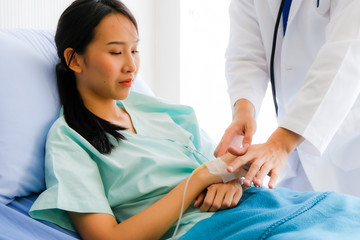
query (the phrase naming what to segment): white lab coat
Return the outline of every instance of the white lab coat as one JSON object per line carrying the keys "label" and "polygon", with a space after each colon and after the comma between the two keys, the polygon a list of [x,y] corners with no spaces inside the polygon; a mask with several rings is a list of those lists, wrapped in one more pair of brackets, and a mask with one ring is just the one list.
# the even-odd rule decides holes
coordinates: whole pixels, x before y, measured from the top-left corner
{"label": "white lab coat", "polygon": [[[275,61],[275,86],[279,105],[278,118],[279,125],[303,136],[305,140],[290,157],[283,172],[283,180],[291,176],[297,161],[299,160],[313,188],[307,190],[335,191],[354,195],[360,197],[360,188],[357,183],[360,176],[360,16],[360,0],[320,0],[320,7],[316,6],[316,0],[293,0],[289,16],[285,38],[281,21],[278,34]],[[238,99],[245,98],[251,101],[258,112],[269,81],[269,69],[274,27],[281,0],[232,0],[230,7],[230,36],[228,48],[226,52],[226,75],[228,83],[228,91],[233,105]]]}

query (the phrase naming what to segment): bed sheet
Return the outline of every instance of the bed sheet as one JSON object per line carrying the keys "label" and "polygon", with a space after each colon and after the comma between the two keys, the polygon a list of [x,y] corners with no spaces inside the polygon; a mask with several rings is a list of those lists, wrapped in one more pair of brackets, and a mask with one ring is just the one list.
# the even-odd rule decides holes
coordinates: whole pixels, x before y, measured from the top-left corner
{"label": "bed sheet", "polygon": [[76,233],[63,229],[51,223],[43,221],[36,220],[32,218],[28,215],[28,212],[33,203],[39,195],[34,194],[27,197],[19,198],[16,199],[7,205],[0,203],[0,240],[16,240],[20,239],[35,240],[75,240],[80,238]]}

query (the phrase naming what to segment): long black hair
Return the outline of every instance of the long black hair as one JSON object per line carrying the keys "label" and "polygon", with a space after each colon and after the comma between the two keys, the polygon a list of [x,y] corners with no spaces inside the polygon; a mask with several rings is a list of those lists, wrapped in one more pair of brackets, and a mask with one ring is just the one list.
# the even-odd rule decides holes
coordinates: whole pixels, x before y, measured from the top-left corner
{"label": "long black hair", "polygon": [[128,18],[134,25],[137,31],[138,30],[136,21],[129,9],[121,2],[117,0],[76,0],[64,11],[59,20],[56,31],[55,40],[57,51],[60,61],[56,66],[57,83],[60,100],[63,106],[64,116],[67,124],[87,140],[100,152],[104,154],[110,153],[114,146],[110,141],[106,134],[112,135],[118,141],[123,140],[126,138],[117,131],[126,129],[118,126],[98,117],[88,110],[85,106],[77,88],[75,74],[69,67],[72,55],[67,63],[64,54],[65,49],[72,48],[74,53],[83,54],[89,43],[93,40],[95,33],[95,29],[102,19],[110,14],[119,13]]}

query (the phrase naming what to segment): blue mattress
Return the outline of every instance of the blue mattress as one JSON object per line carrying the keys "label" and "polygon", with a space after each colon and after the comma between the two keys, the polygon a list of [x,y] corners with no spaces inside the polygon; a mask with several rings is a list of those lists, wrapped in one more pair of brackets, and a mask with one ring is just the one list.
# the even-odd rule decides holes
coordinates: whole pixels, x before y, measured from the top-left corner
{"label": "blue mattress", "polygon": [[24,198],[20,198],[16,199],[7,205],[0,203],[0,239],[3,240],[40,240],[44,239],[49,240],[70,240],[81,239],[76,233],[69,231],[63,229],[51,223],[42,221],[36,220],[32,218],[28,215],[28,211],[38,196],[34,194]]}

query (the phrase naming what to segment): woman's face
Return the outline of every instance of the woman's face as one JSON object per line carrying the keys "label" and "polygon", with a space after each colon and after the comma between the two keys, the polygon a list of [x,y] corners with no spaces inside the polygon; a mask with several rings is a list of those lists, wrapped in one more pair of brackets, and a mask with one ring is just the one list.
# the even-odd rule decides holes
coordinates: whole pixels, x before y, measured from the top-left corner
{"label": "woman's face", "polygon": [[76,73],[77,85],[79,92],[84,100],[98,100],[102,101],[113,100],[122,100],[127,98],[132,84],[135,78],[139,68],[139,57],[137,49],[139,41],[137,31],[133,23],[126,17],[121,14],[110,14],[103,19],[95,29],[95,33],[94,38],[87,47],[84,54],[79,55],[79,63],[82,70]]}

